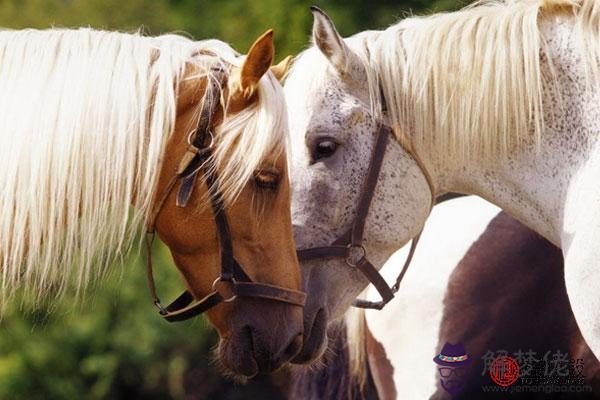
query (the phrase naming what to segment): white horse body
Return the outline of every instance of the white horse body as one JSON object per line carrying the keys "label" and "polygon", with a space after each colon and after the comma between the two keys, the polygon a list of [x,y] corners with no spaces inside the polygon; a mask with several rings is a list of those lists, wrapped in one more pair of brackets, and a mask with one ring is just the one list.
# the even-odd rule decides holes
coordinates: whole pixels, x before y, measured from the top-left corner
{"label": "white horse body", "polygon": [[[436,173],[438,187],[441,191],[456,191],[478,195],[494,203],[562,249],[565,256],[565,277],[570,301],[579,326],[596,356],[600,356],[600,272],[597,267],[600,254],[597,244],[600,240],[600,186],[597,181],[600,176],[600,147],[598,139],[600,116],[598,90],[587,91],[583,65],[576,62],[578,52],[573,25],[567,22],[543,25],[542,30],[560,79],[558,88],[551,86],[544,87],[545,129],[538,149],[533,143],[520,151],[508,156],[508,160],[497,159],[452,166],[446,163],[437,165],[432,168],[445,173]],[[419,154],[433,161],[435,156],[424,151]],[[562,102],[557,100],[557,90],[561,91]]]}
{"label": "white horse body", "polygon": [[[597,137],[600,130],[600,49],[600,8],[595,0],[557,1],[514,1],[483,3],[459,12],[424,18],[411,18],[383,31],[364,32],[343,40],[328,17],[319,10],[314,10],[313,40],[317,46],[300,55],[286,83],[292,138],[294,196],[292,208],[297,243],[301,248],[328,244],[349,227],[368,165],[378,123],[383,122],[393,126],[397,137],[389,143],[365,231],[368,257],[379,267],[419,231],[427,216],[431,195],[426,180],[406,149],[411,147],[421,159],[432,179],[436,196],[450,191],[477,195],[495,204],[561,248],[565,256],[565,276],[568,294],[578,325],[596,356],[600,356],[600,275],[596,263],[600,258],[600,144]],[[318,292],[325,286],[328,293],[315,301],[332,316],[339,316],[367,281],[343,264],[343,259],[304,263],[304,280]],[[327,157],[315,158],[312,154],[325,139],[339,144]],[[307,305],[308,321],[319,305]],[[332,205],[323,208],[324,200]]]}
{"label": "white horse body", "polygon": [[[436,206],[427,222],[416,253],[409,269],[403,280],[399,293],[383,310],[377,311],[368,310],[365,315],[368,328],[385,349],[387,357],[394,369],[393,381],[401,398],[410,399],[426,399],[437,391],[437,365],[431,360],[436,354],[444,308],[444,300],[451,273],[473,243],[486,228],[491,219],[497,215],[500,210],[496,206],[475,197],[466,197]],[[380,271],[388,283],[392,284],[408,252],[408,245],[391,257]],[[371,287],[368,296],[373,301],[379,294]]]}

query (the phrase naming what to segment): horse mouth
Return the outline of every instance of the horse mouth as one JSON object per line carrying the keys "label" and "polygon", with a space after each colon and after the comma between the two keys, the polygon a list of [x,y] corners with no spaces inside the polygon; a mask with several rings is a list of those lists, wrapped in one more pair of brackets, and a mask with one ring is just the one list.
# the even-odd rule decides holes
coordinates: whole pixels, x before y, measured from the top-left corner
{"label": "horse mouth", "polygon": [[325,311],[322,307],[316,314],[311,324],[306,324],[306,328],[304,332],[303,342],[303,346],[299,353],[291,360],[292,363],[297,364],[308,364],[320,358],[326,349],[327,335],[327,316]]}
{"label": "horse mouth", "polygon": [[262,332],[258,332],[249,326],[244,326],[232,335],[221,339],[218,352],[220,362],[224,368],[223,372],[233,378],[242,382],[259,374],[271,373],[277,371],[293,358],[302,348],[303,337],[300,329],[290,338],[289,342],[275,341],[276,346],[272,348],[273,339]]}
{"label": "horse mouth", "polygon": [[227,339],[222,339],[219,344],[219,358],[223,366],[228,371],[224,371],[226,375],[243,380],[249,379],[255,377],[259,372],[259,366],[254,357],[253,346],[252,340],[250,335],[240,335],[237,340]]}

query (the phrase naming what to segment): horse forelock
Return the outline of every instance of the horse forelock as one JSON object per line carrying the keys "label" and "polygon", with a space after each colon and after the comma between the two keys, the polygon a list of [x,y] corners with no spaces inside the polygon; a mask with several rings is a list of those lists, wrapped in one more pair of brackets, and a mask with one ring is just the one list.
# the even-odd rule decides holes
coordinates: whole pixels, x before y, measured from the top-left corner
{"label": "horse forelock", "polygon": [[226,204],[235,201],[237,197],[256,171],[264,166],[265,162],[274,162],[282,153],[286,154],[289,139],[288,130],[287,111],[282,89],[280,84],[271,72],[267,72],[261,79],[256,90],[256,101],[252,102],[248,107],[237,113],[229,115],[225,104],[226,111],[224,121],[218,128],[216,134],[218,138],[215,153],[215,165],[219,172],[218,183]]}

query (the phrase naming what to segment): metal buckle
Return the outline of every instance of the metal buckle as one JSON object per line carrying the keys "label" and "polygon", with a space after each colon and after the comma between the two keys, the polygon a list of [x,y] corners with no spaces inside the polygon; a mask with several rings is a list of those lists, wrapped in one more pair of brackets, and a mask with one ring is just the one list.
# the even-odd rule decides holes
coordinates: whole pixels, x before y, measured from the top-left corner
{"label": "metal buckle", "polygon": [[153,301],[153,304],[158,308],[159,312],[159,314],[164,316],[164,315],[168,314],[168,311],[164,308],[160,302],[160,300],[156,299],[158,300]]}
{"label": "metal buckle", "polygon": [[[348,251],[348,255],[344,261],[351,267],[356,267],[361,259],[366,257],[367,253],[366,248],[361,244],[356,245],[354,244],[348,244],[347,247]],[[357,254],[356,250],[361,252]],[[354,263],[353,260],[357,260]],[[353,249],[356,249],[354,252]]]}
{"label": "metal buckle", "polygon": [[[213,292],[216,292],[220,294],[223,299],[222,302],[227,303],[234,301],[237,297],[237,296],[233,290],[233,288],[236,284],[236,280],[232,277],[231,280],[224,281],[220,275],[217,279],[213,282],[212,287]],[[225,294],[217,288],[217,284],[221,282],[224,283],[231,285],[231,289],[229,290],[229,294]],[[230,297],[225,297],[228,295],[230,295]]]}

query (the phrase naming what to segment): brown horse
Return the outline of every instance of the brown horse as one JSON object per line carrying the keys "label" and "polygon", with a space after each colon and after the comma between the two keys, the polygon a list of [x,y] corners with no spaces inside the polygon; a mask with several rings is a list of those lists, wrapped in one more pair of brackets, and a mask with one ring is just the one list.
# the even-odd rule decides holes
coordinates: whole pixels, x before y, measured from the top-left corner
{"label": "brown horse", "polygon": [[[44,31],[5,31],[0,34],[0,157],[2,161],[0,205],[0,292],[2,304],[20,287],[42,299],[60,292],[75,278],[77,290],[94,277],[101,276],[102,267],[121,258],[144,223],[167,244],[189,290],[174,307],[160,310],[169,319],[181,319],[204,310],[221,337],[220,352],[222,363],[236,374],[252,376],[261,371],[272,371],[291,359],[302,347],[303,292],[292,234],[286,149],[287,122],[282,90],[278,80],[285,74],[289,59],[271,68],[274,55],[272,30],[259,37],[244,58],[220,41],[195,42],[173,34],[154,38],[110,32],[59,29]],[[195,299],[204,299],[201,307],[190,311],[186,306]]]}
{"label": "brown horse", "polygon": [[[505,350],[511,353],[520,349],[538,351],[538,359],[548,350],[568,353],[571,359],[583,359],[585,383],[592,385],[593,393],[533,393],[511,394],[510,398],[590,399],[600,397],[600,364],[582,338],[571,312],[564,283],[562,257],[559,249],[505,213],[500,213],[489,224],[477,241],[472,244],[466,254],[454,269],[447,284],[439,333],[438,343],[431,343],[430,350],[421,356],[431,364],[431,376],[437,375],[436,366],[431,360],[446,342],[463,344],[474,361],[468,369],[465,388],[455,397],[451,397],[439,384],[423,398],[442,399],[459,398],[463,399],[506,398],[506,393],[482,393],[482,386],[493,385],[488,373],[483,373],[483,358],[487,351]],[[413,398],[405,388],[396,386],[393,377],[397,374],[408,373],[415,367],[407,363],[407,355],[396,360],[389,346],[400,347],[397,341],[384,342],[373,333],[363,318],[363,345],[367,354],[361,366],[362,374],[357,376],[351,372],[349,348],[345,329],[335,325],[329,332],[330,346],[323,359],[324,367],[294,373],[290,394],[290,399],[378,399],[387,400]],[[399,330],[406,329],[399,309],[391,309],[386,330],[391,323]],[[418,302],[409,301],[408,305],[417,313],[424,311]],[[407,379],[417,386],[420,381]]]}
{"label": "brown horse", "polygon": [[[466,386],[457,398],[467,399],[480,398],[506,398],[506,393],[482,394],[482,386],[493,385],[487,372],[483,375],[484,357],[488,351],[504,350],[511,354],[520,350],[525,351],[532,350],[537,353],[535,357],[540,360],[548,350],[551,356],[558,350],[575,360],[582,359],[586,383],[593,385],[593,393],[512,393],[511,398],[533,399],[600,398],[600,364],[586,344],[578,328],[569,304],[563,274],[564,263],[560,249],[503,212],[490,222],[486,230],[472,246],[451,275],[444,303],[444,311],[439,336],[438,351],[446,342],[463,344],[475,362],[469,366]],[[440,386],[432,399],[451,399]]]}

